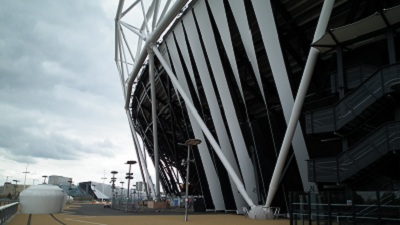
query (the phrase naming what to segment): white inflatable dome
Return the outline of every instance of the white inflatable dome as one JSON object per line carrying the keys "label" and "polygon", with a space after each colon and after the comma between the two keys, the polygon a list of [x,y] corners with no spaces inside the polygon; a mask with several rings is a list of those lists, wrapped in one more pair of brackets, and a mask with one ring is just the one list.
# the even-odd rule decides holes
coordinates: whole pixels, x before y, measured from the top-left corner
{"label": "white inflatable dome", "polygon": [[21,212],[24,214],[43,214],[58,213],[62,211],[64,207],[66,200],[66,195],[64,191],[57,186],[51,185],[42,184],[44,185],[39,185],[31,186],[21,192],[20,196],[20,200]]}

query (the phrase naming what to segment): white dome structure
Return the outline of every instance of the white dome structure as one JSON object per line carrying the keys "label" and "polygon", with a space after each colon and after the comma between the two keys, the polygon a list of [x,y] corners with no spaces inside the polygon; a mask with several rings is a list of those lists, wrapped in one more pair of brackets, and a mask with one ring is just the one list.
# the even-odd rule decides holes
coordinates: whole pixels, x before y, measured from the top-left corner
{"label": "white dome structure", "polygon": [[36,186],[31,186],[22,192],[21,191],[20,198],[21,212],[24,214],[43,214],[58,213],[62,211],[66,202],[66,195],[64,191],[60,188],[56,186],[52,185],[34,185]]}

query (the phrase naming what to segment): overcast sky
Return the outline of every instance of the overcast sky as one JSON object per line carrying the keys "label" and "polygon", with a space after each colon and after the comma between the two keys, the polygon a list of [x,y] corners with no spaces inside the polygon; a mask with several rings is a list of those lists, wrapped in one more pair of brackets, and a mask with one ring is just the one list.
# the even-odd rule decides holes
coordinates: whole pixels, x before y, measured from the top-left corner
{"label": "overcast sky", "polygon": [[[44,0],[2,0],[0,10],[0,186],[4,183],[9,175],[8,182],[16,179],[23,183],[25,167],[29,164],[26,184],[32,184],[34,179],[39,179],[36,183],[43,182],[42,175],[59,175],[73,178],[74,183],[91,180],[101,182],[105,170],[108,183],[111,169],[119,171],[118,181],[120,181],[129,168],[124,163],[128,160],[137,160],[126,116],[123,108],[124,102],[118,74],[114,60],[114,19],[118,4],[118,0],[70,0],[66,1]],[[135,165],[135,181],[141,180],[139,168]]]}

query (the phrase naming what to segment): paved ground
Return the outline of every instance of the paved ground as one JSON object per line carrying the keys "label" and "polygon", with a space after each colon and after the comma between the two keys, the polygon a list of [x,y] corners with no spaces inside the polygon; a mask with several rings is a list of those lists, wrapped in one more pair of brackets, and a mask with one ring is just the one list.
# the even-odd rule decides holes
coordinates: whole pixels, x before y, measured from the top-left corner
{"label": "paved ground", "polygon": [[57,214],[37,214],[31,215],[17,213],[7,225],[58,225],[62,224],[75,225],[86,225],[90,224],[95,225],[125,225],[129,224],[140,225],[189,225],[217,225],[221,224],[238,225],[288,225],[290,224],[289,220],[251,220],[242,215],[209,213],[205,214],[190,213],[188,222],[184,222],[184,214],[179,210],[165,210],[158,212],[157,211],[148,209],[136,212],[126,212],[112,209],[104,208],[100,205],[84,204],[71,204],[63,213]]}

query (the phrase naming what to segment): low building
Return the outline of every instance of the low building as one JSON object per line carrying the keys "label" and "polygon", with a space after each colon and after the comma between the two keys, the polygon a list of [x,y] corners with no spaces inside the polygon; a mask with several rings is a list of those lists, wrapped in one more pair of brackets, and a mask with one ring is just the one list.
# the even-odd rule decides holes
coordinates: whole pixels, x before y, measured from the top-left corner
{"label": "low building", "polygon": [[47,178],[49,178],[48,180],[48,184],[59,185],[57,186],[62,185],[69,185],[69,181],[73,180],[72,179],[72,178],[60,176],[54,175],[52,175]]}
{"label": "low building", "polygon": [[[13,184],[10,182],[5,182],[1,192],[3,195],[7,195],[11,194],[13,196],[17,196],[23,191],[24,187],[24,185]],[[25,185],[25,189],[29,187],[31,185]]]}

